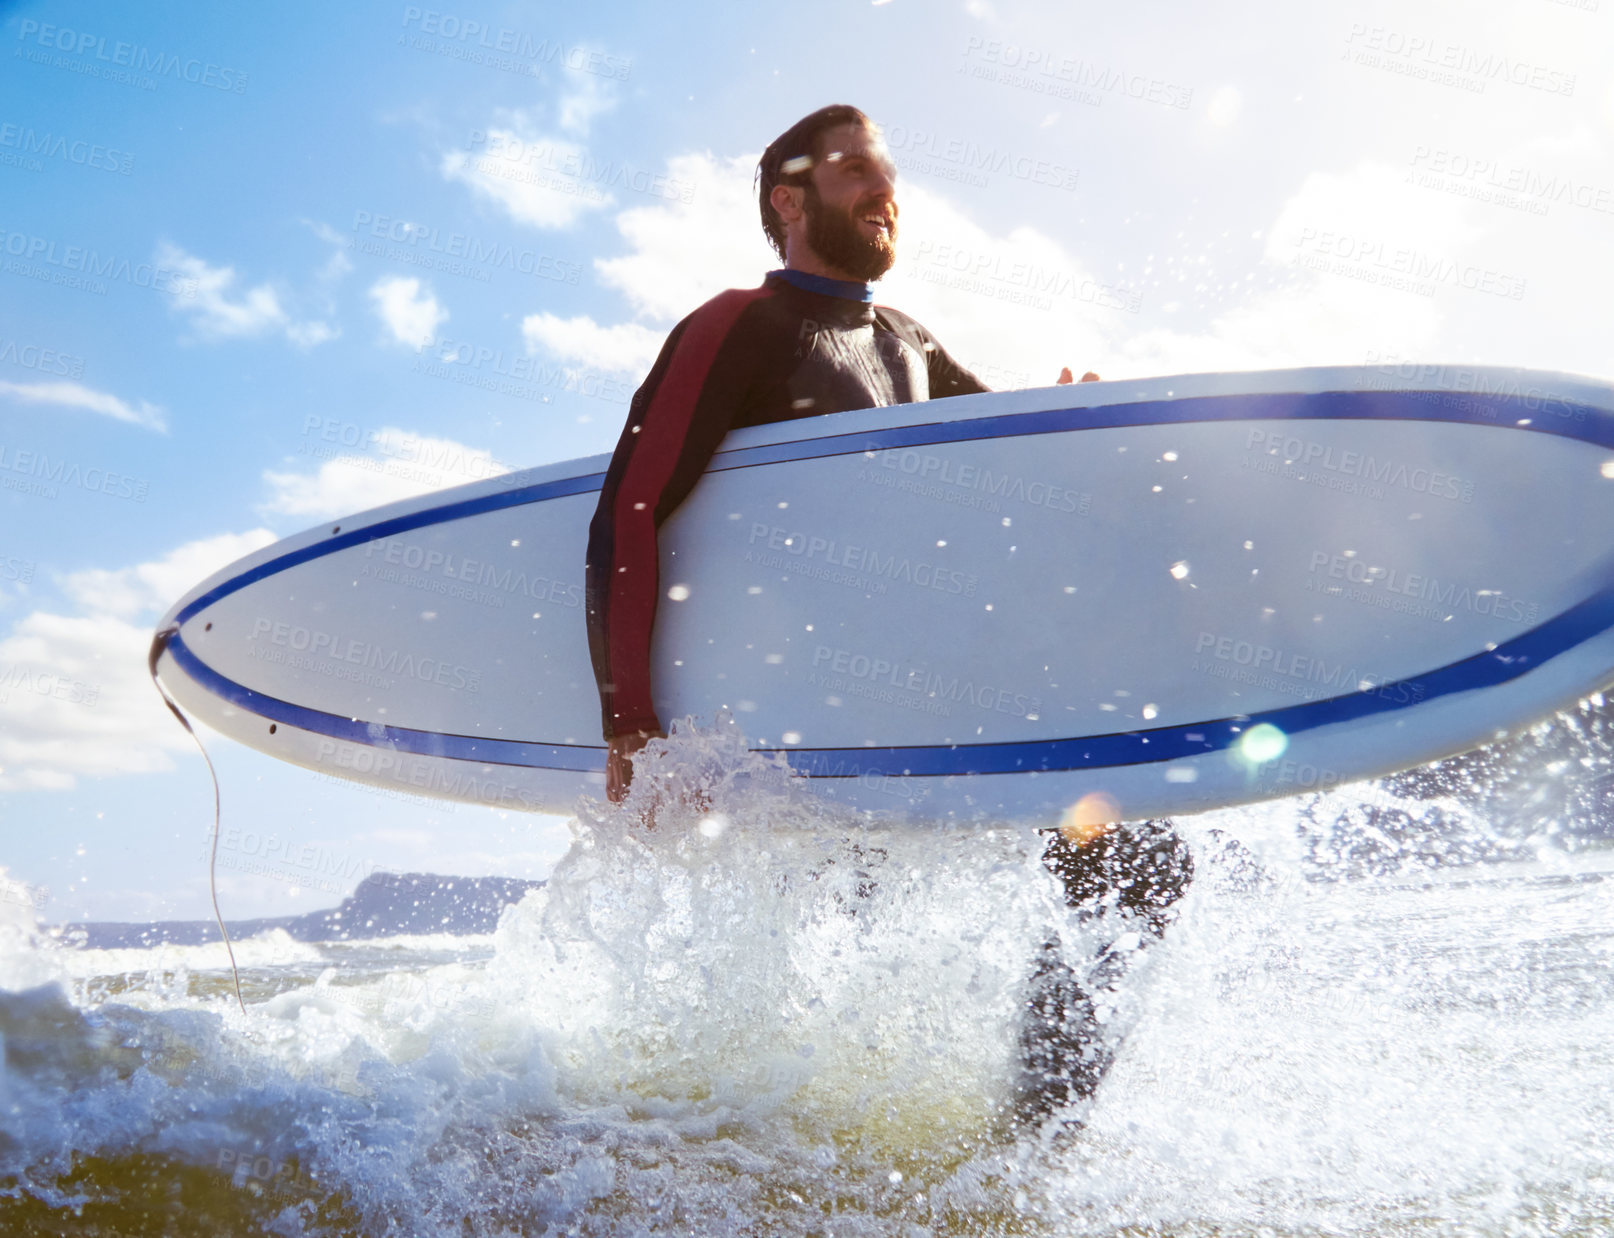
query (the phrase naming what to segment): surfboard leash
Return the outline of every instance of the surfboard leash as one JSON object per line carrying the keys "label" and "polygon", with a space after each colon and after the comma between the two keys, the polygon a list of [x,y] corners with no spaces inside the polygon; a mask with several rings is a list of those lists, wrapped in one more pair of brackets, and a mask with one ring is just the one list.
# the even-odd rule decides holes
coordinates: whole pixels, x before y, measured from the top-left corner
{"label": "surfboard leash", "polygon": [[148,670],[153,683],[165,703],[193,740],[204,759],[212,782],[214,797],[214,816],[212,829],[209,871],[210,895],[215,916],[228,954],[237,1001],[242,1013],[246,1015],[238,968],[229,934],[219,907],[216,884],[216,862],[220,835],[221,809],[220,785],[215,768],[199,736],[180,707],[160,682],[157,672],[158,661],[174,635],[179,632],[179,625],[175,623],[158,631],[154,636],[148,657]]}

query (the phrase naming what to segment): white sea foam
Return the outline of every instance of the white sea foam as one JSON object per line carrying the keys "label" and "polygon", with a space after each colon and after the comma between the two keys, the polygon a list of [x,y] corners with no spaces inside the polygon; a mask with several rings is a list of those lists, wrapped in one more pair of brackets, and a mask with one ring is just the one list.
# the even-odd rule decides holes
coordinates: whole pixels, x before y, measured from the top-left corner
{"label": "white sea foam", "polygon": [[[272,1186],[288,1233],[351,1233],[311,1220],[328,1183],[338,1183],[366,1233],[807,1234],[1222,1232],[1481,1235],[1593,1229],[1614,1202],[1613,880],[1480,867],[1465,884],[1406,875],[1337,883],[1298,841],[1304,804],[1273,805],[1189,823],[1200,863],[1195,892],[1114,1013],[1133,1028],[1081,1131],[1058,1146],[1006,1136],[996,1114],[1013,1085],[1015,1028],[1030,956],[1052,928],[1075,954],[1093,945],[1065,911],[1031,837],[1011,831],[922,833],[813,801],[793,779],[722,732],[681,736],[650,751],[628,806],[583,805],[574,846],[543,889],[506,911],[497,933],[455,962],[439,962],[450,941],[398,952],[261,940],[248,967],[249,1015],[243,1019],[212,956],[192,956],[193,985],[160,982],[155,950],[118,958],[134,989],[77,1007],[60,986],[1,996],[0,1167],[47,1199],[73,1156],[152,1153],[214,1168],[244,1193]],[[18,950],[53,979],[50,944],[28,940]]]}

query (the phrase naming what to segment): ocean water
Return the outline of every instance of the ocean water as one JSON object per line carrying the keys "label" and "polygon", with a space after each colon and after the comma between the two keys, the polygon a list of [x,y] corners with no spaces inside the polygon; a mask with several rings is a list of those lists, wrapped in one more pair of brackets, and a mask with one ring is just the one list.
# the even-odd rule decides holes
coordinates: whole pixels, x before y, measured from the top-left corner
{"label": "ocean water", "polygon": [[1460,866],[1361,865],[1365,846],[1393,852],[1383,813],[1431,814],[1483,838],[1486,822],[1454,802],[1432,806],[1373,791],[1379,816],[1363,815],[1355,788],[1182,821],[1200,874],[1164,944],[1143,953],[1105,1012],[1121,1053],[1097,1095],[1062,1127],[1024,1128],[1011,1121],[1017,1018],[1033,953],[1055,929],[1075,964],[1117,933],[1117,925],[1074,921],[1038,860],[1039,840],[1021,831],[930,832],[887,825],[817,801],[728,732],[679,739],[642,771],[626,809],[586,805],[550,885],[507,910],[495,934],[315,945],[274,933],[238,944],[248,1013],[236,1009],[222,946],[85,951],[41,935],[18,909],[0,923],[0,1232],[9,1235],[977,1235],[1589,1235],[1614,1233],[1614,850],[1559,847],[1544,835]]}

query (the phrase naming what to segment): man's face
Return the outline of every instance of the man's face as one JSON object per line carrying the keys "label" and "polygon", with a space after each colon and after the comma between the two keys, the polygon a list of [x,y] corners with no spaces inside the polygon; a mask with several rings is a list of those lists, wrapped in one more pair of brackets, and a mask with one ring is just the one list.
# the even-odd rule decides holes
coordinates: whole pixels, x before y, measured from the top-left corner
{"label": "man's face", "polygon": [[879,134],[854,123],[828,130],[821,136],[822,155],[813,169],[803,204],[806,219],[808,244],[823,262],[861,281],[874,281],[884,275],[894,263],[898,211],[894,196],[896,170]]}

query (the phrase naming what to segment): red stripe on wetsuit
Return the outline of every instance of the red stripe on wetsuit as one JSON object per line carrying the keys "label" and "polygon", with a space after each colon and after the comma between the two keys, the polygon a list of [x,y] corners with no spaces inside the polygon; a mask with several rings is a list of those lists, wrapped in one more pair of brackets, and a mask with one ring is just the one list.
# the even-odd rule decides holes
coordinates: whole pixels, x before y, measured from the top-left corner
{"label": "red stripe on wetsuit", "polygon": [[[606,487],[615,483],[615,493],[596,515],[590,538],[590,608],[596,610],[593,655],[602,690],[603,721],[606,737],[661,729],[651,696],[650,660],[652,633],[660,592],[657,529],[694,485],[731,420],[740,392],[715,393],[708,390],[714,363],[738,320],[754,302],[773,293],[765,288],[722,293],[691,316],[677,340],[667,341],[671,354],[638,419],[625,430],[624,441],[632,440],[620,477],[607,476]],[[701,412],[710,424],[703,435],[695,432]],[[702,409],[714,396],[729,407]],[[690,445],[695,444],[700,459],[685,461]]]}

